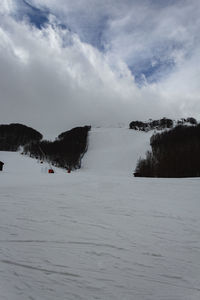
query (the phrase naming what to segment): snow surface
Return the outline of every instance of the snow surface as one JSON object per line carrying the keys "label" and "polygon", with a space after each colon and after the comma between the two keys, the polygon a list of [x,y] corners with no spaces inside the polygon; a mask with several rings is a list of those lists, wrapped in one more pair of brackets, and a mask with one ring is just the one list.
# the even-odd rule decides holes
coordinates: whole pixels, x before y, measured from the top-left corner
{"label": "snow surface", "polygon": [[55,174],[47,174],[48,164],[42,165],[36,160],[23,156],[18,153],[0,152],[0,158],[5,164],[5,168],[0,174],[0,300],[62,300],[66,299],[143,300],[200,300],[200,187],[200,178],[173,179],[135,178],[131,175],[138,157],[148,149],[149,134],[133,131],[123,128],[97,128],[91,130],[89,149],[83,160],[82,169],[68,174],[65,170],[57,169]]}

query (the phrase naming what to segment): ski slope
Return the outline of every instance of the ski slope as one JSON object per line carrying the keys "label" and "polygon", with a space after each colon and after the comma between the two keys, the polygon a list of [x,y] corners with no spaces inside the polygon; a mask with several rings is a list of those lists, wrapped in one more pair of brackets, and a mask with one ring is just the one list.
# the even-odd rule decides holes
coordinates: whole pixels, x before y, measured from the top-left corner
{"label": "ski slope", "polygon": [[137,161],[140,156],[145,156],[145,152],[150,148],[149,142],[150,136],[153,134],[149,132],[148,133],[131,130],[127,128],[94,128],[89,135],[89,147],[88,151],[85,156],[83,162],[83,168],[94,171],[98,173],[105,174],[112,173],[116,174],[132,175],[136,165]]}
{"label": "ski slope", "polygon": [[12,152],[0,152],[0,158],[5,164],[5,168],[0,174],[0,299],[5,300],[75,300],[79,299],[84,300],[100,299],[105,300],[200,300],[200,221],[199,178],[172,179],[134,178],[132,173],[139,155],[149,148],[149,136],[123,128],[94,128],[90,133],[88,150],[82,162],[82,169],[69,174],[64,170],[55,168],[55,174],[47,174],[48,164],[41,165],[37,160]]}

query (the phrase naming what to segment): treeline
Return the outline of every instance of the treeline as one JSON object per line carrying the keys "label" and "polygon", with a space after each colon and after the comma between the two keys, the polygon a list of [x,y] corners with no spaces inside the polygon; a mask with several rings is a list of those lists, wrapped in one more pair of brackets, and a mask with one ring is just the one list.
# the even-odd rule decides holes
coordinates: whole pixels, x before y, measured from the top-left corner
{"label": "treeline", "polygon": [[137,121],[133,121],[129,124],[129,128],[131,129],[148,132],[148,131],[153,130],[162,130],[168,128],[172,128],[176,125],[182,125],[187,123],[192,125],[196,125],[197,123],[196,119],[192,117],[186,118],[181,118],[181,119],[177,121],[173,121],[172,119],[166,118],[164,116],[164,118],[157,120],[151,120],[151,119],[147,122]]}
{"label": "treeline", "polygon": [[30,127],[21,124],[15,123],[11,123],[13,124],[5,125],[0,125],[0,151],[17,151],[20,147],[32,142],[36,142],[40,141],[43,137],[41,133]]}
{"label": "treeline", "polygon": [[87,150],[88,142],[87,143],[88,137],[88,133],[91,128],[90,126],[86,126],[82,127],[77,127],[65,132],[61,133],[56,140],[52,142],[43,140],[38,142],[33,142],[29,144],[24,147],[24,153],[29,154],[33,157],[37,158],[41,160],[45,160],[58,167],[70,169],[76,169],[81,167],[81,160],[84,154]]}
{"label": "treeline", "polygon": [[21,124],[15,123],[17,124],[0,125],[0,151],[18,151],[21,146],[23,149],[23,153],[39,159],[43,161],[47,161],[52,164],[61,167],[71,169],[81,168],[81,160],[83,156],[87,149],[87,142],[88,132],[91,128],[90,126],[78,127],[72,129],[68,131],[64,132],[59,135],[55,141],[42,140],[43,137],[41,133],[40,133],[34,129]]}
{"label": "treeline", "polygon": [[148,177],[195,177],[200,176],[200,123],[193,126],[189,126],[179,125],[172,129],[171,130],[156,134],[151,137],[150,143],[152,150],[147,152],[145,159],[140,159],[138,160],[135,172],[135,176]]}

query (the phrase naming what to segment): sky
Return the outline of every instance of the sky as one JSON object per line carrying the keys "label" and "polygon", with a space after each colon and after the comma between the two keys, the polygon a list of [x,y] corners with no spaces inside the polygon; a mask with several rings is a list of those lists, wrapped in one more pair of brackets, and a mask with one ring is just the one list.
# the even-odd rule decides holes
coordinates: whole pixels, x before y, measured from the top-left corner
{"label": "sky", "polygon": [[199,120],[200,104],[200,0],[52,0],[0,0],[0,9],[0,124],[6,124],[17,122],[33,127],[45,135],[55,135],[76,126],[88,125],[97,126],[119,126],[124,123],[127,127],[131,120],[147,120],[151,118],[156,119],[164,117],[177,118],[192,116]]}

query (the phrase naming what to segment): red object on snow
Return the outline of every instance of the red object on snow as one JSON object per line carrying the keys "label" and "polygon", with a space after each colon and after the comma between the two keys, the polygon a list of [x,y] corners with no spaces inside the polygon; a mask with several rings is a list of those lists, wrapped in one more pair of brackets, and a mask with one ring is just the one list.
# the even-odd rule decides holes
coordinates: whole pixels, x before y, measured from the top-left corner
{"label": "red object on snow", "polygon": [[49,173],[54,173],[54,170],[53,169],[49,169],[48,172]]}
{"label": "red object on snow", "polygon": [[68,169],[67,172],[70,173],[71,173],[71,169]]}

